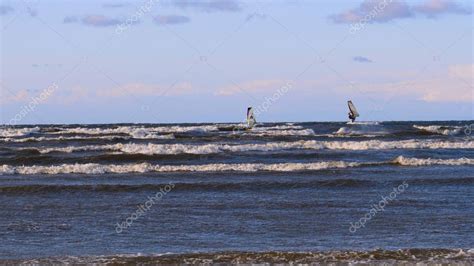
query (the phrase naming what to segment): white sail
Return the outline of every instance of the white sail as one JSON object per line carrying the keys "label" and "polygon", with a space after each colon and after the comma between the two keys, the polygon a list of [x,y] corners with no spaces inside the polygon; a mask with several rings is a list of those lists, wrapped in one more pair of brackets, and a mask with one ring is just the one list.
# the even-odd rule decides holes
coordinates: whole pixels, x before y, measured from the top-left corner
{"label": "white sail", "polygon": [[348,101],[348,106],[350,111],[354,117],[359,117],[359,114],[355,106],[352,102],[353,101]]}
{"label": "white sail", "polygon": [[248,128],[253,128],[256,123],[255,115],[254,114],[253,109],[252,107],[248,107],[247,114],[247,124]]}

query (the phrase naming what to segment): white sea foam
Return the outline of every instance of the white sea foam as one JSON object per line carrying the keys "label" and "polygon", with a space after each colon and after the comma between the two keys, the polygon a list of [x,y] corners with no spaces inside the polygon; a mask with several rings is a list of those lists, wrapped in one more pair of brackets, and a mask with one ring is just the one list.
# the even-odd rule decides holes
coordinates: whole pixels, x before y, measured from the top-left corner
{"label": "white sea foam", "polygon": [[352,125],[378,125],[381,123],[377,121],[360,121],[354,122],[350,121],[348,122],[347,123],[347,124]]}
{"label": "white sea foam", "polygon": [[383,126],[377,126],[380,125],[376,122],[373,123],[375,124],[360,124],[358,121],[358,124],[350,122],[347,124],[351,124],[351,126],[338,128],[340,129],[334,133],[337,136],[359,136],[372,137],[376,136],[385,135],[389,133]]}
{"label": "white sea foam", "polygon": [[0,127],[0,137],[7,137],[5,138],[12,137],[18,137],[27,136],[33,133],[36,133],[40,131],[40,129],[39,127],[29,128],[22,128],[4,127]]}
{"label": "white sea foam", "polygon": [[16,138],[8,138],[0,139],[0,141],[7,142],[14,142],[18,143],[29,142],[53,141],[77,140],[91,140],[96,139],[109,140],[118,139],[122,139],[126,140],[131,138],[127,136],[117,136],[111,135],[109,136],[96,136],[92,137],[78,136],[72,136],[68,137],[64,136],[54,137],[38,137]]}
{"label": "white sea foam", "polygon": [[[80,128],[82,127],[74,128],[57,128],[60,130],[56,132],[52,132],[49,134],[74,134],[95,135],[93,136],[101,135],[120,134],[124,134],[128,135],[133,138],[138,139],[174,139],[174,135],[171,133],[165,135],[157,134],[158,133],[169,133],[162,129],[165,128],[174,128],[176,127],[162,127],[152,128],[136,127],[123,126],[115,128]],[[103,136],[106,138],[109,136]],[[172,129],[169,131],[173,131]]]}
{"label": "white sea foam", "polygon": [[271,164],[253,163],[231,164],[215,164],[193,165],[153,165],[148,163],[116,165],[112,164],[107,165],[97,164],[66,164],[50,166],[16,166],[4,165],[0,166],[0,175],[10,174],[8,175],[17,174],[27,175],[34,174],[46,174],[50,175],[61,174],[102,174],[113,173],[117,174],[134,173],[161,172],[259,172],[263,171],[272,172],[314,171],[327,169],[346,168],[386,164],[394,164],[406,166],[418,166],[441,165],[453,166],[464,165],[474,165],[474,159],[463,158],[453,159],[429,159],[408,158],[400,156],[393,160],[386,162],[369,162],[363,163],[357,162],[333,161],[306,163],[285,163]]}
{"label": "white sea foam", "polygon": [[138,129],[131,130],[128,134],[134,138],[137,139],[174,139],[174,135],[173,134],[161,135],[154,133],[153,133],[148,130],[144,128],[136,128]]}
{"label": "white sea foam", "polygon": [[64,152],[68,153],[80,151],[100,151],[104,150],[115,151],[132,154],[209,154],[227,152],[265,151],[270,152],[299,149],[318,150],[326,149],[333,150],[374,150],[397,149],[474,149],[474,140],[464,141],[440,141],[418,140],[392,141],[368,140],[370,141],[328,141],[303,140],[291,142],[269,142],[261,144],[206,144],[202,145],[182,144],[137,144],[133,143],[125,144],[96,145],[42,148],[23,148],[26,149],[36,149],[41,153],[60,152]]}
{"label": "white sea foam", "polygon": [[315,132],[311,129],[287,129],[281,130],[275,129],[269,130],[266,128],[255,128],[250,131],[247,131],[243,133],[247,135],[264,136],[314,136]]}
{"label": "white sea foam", "polygon": [[436,125],[424,126],[414,125],[413,127],[423,131],[437,134],[446,135],[457,135],[461,133],[462,129],[462,127],[454,126],[442,126]]}
{"label": "white sea foam", "polygon": [[[48,137],[37,137],[15,138],[6,138],[0,139],[0,142],[12,142],[19,143],[30,142],[53,141],[66,141],[73,140],[71,141],[80,140],[109,140],[120,139],[127,140],[131,139],[131,136],[115,135],[108,135],[104,136],[70,136]],[[175,139],[175,136],[172,134],[167,134],[165,135],[147,135],[143,137],[136,136],[132,137],[138,139],[142,138],[147,139]]]}
{"label": "white sea foam", "polygon": [[280,125],[270,126],[260,125],[252,129],[253,130],[274,130],[297,130],[304,129],[304,127],[292,124],[287,124],[285,125]]}
{"label": "white sea foam", "polygon": [[124,126],[113,128],[85,128],[81,127],[73,128],[60,128],[60,131],[54,133],[57,134],[87,134],[91,135],[114,134],[128,134],[134,137],[144,138],[148,138],[148,134],[161,133],[175,133],[198,132],[209,132],[218,130],[217,126],[211,125],[207,125],[203,126],[170,126],[150,127],[146,127]]}
{"label": "white sea foam", "polygon": [[329,162],[301,163],[262,164],[217,164],[195,165],[154,165],[146,163],[136,164],[117,165],[85,164],[65,164],[53,166],[16,166],[2,165],[0,168],[0,174],[20,174],[24,175],[35,174],[98,174],[115,173],[119,174],[128,173],[167,172],[251,172],[266,171],[279,172],[310,171],[334,168],[339,168],[356,167],[361,163],[337,161],[331,161]]}
{"label": "white sea foam", "polygon": [[[128,134],[134,136],[139,136],[144,137],[148,134],[159,133],[180,133],[197,132],[202,133],[219,131],[218,127],[233,126],[238,126],[245,127],[245,124],[228,124],[222,125],[184,126],[170,126],[148,127],[122,126],[114,128],[88,128],[84,127],[70,128],[56,128],[60,130],[52,134],[87,134],[91,135],[114,134]],[[266,126],[262,125],[252,129],[253,132],[263,132],[281,130],[300,130],[305,129],[301,126],[291,125],[286,125]]]}
{"label": "white sea foam", "polygon": [[[72,128],[56,127],[48,128],[52,131],[46,133],[56,135],[76,134],[97,136],[104,135],[97,139],[125,138],[127,136],[136,139],[174,139],[174,133],[210,133],[219,131],[217,125],[205,125],[201,126],[170,126],[148,127],[124,126],[105,128],[96,128],[80,127]],[[291,125],[277,125],[275,126],[260,126],[244,132],[240,132],[248,135],[263,136],[309,136],[314,135],[313,129],[305,129],[301,126]],[[0,137],[11,138],[2,141],[15,142],[42,141],[43,140],[55,140],[52,138],[39,138],[36,140],[32,138],[22,140],[13,138],[18,137],[26,137],[32,133],[39,132],[40,128],[36,127],[34,128],[8,128],[0,129]],[[65,136],[60,140],[88,139],[87,137]],[[243,129],[246,125],[241,125]]]}
{"label": "white sea foam", "polygon": [[400,156],[393,160],[394,163],[406,166],[418,166],[439,165],[450,165],[454,166],[461,165],[473,165],[474,163],[474,159],[465,158],[451,159],[438,159],[428,158],[424,159],[416,158],[409,158],[402,156]]}
{"label": "white sea foam", "polygon": [[338,137],[343,136],[358,136],[373,137],[386,134],[386,132],[376,132],[366,129],[357,129],[346,127],[341,127],[339,130],[334,133],[334,135]]}

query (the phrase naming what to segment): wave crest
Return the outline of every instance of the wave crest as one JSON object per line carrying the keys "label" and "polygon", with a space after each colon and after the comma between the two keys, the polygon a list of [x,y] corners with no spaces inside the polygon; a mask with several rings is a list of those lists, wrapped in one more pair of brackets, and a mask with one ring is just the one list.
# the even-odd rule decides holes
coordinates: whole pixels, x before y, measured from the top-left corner
{"label": "wave crest", "polygon": [[408,158],[400,156],[391,161],[381,162],[365,162],[329,161],[306,163],[278,163],[274,164],[252,163],[230,164],[221,163],[217,164],[189,165],[153,165],[148,163],[115,165],[113,164],[106,165],[90,163],[88,164],[66,164],[51,166],[18,166],[4,165],[0,166],[0,174],[7,174],[11,175],[18,174],[24,175],[39,174],[55,175],[58,174],[111,174],[139,173],[158,172],[284,172],[313,171],[330,169],[360,167],[361,166],[371,166],[385,164],[393,164],[405,166],[418,166],[441,165],[453,166],[466,165],[474,165],[474,159],[463,158],[451,159],[430,159]]}
{"label": "wave crest", "polygon": [[445,135],[457,135],[461,133],[462,129],[462,127],[452,126],[443,126],[435,125],[425,126],[413,125],[413,127],[422,131],[436,134]]}
{"label": "wave crest", "polygon": [[362,141],[326,141],[303,140],[291,142],[270,142],[262,144],[205,144],[201,145],[183,144],[137,144],[131,143],[127,144],[93,145],[46,148],[22,148],[28,150],[33,149],[37,150],[41,153],[62,152],[68,153],[82,151],[100,151],[105,150],[114,151],[132,154],[146,154],[151,155],[162,154],[166,155],[175,154],[208,154],[228,152],[236,152],[263,151],[270,152],[300,149],[317,150],[327,149],[332,150],[377,150],[400,149],[474,149],[474,141],[425,141],[421,140],[387,141],[374,140]]}
{"label": "wave crest", "polygon": [[40,131],[40,129],[39,127],[29,128],[18,128],[4,127],[0,127],[0,137],[10,138],[11,137],[18,137],[27,136],[31,134],[36,133]]}
{"label": "wave crest", "polygon": [[39,174],[48,174],[52,175],[59,174],[102,174],[113,173],[117,174],[132,173],[163,172],[254,172],[262,171],[281,172],[305,171],[314,170],[319,170],[333,168],[343,168],[359,166],[361,163],[337,161],[331,161],[329,162],[301,163],[262,164],[253,164],[249,163],[243,164],[217,164],[195,165],[152,165],[147,163],[135,164],[114,165],[88,164],[65,164],[54,166],[16,166],[2,165],[0,168],[0,174],[20,174],[24,175]]}
{"label": "wave crest", "polygon": [[419,166],[440,165],[449,165],[453,166],[466,165],[473,165],[474,163],[474,159],[467,158],[449,159],[438,159],[428,158],[424,159],[416,158],[409,158],[402,156],[400,156],[393,160],[393,163],[405,166]]}

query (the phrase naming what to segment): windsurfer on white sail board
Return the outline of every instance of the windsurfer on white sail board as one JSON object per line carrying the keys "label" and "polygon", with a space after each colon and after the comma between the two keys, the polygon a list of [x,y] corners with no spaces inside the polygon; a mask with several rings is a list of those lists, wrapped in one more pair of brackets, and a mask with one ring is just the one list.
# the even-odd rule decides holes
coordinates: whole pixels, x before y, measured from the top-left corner
{"label": "windsurfer on white sail board", "polygon": [[359,114],[356,109],[354,105],[350,99],[348,102],[349,112],[348,114],[349,118],[353,124],[353,122],[355,122],[357,116],[358,118]]}
{"label": "windsurfer on white sail board", "polygon": [[247,129],[249,129],[253,128],[256,123],[256,120],[253,112],[253,108],[252,107],[248,107],[247,112]]}

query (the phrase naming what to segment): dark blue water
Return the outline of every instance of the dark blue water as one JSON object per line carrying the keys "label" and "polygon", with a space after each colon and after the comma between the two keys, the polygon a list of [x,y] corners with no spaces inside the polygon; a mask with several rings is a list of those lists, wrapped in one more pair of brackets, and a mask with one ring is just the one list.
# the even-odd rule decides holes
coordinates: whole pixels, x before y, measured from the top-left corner
{"label": "dark blue water", "polygon": [[[474,142],[466,128],[474,121],[455,122],[390,122],[350,124],[343,123],[261,124],[249,131],[220,131],[225,125],[57,125],[4,128],[0,130],[0,259],[19,259],[67,256],[180,253],[234,251],[307,251],[395,249],[408,248],[453,248],[472,249],[474,245]],[[383,210],[373,209],[375,205],[384,205]],[[357,231],[349,228],[358,223]],[[392,196],[385,204],[380,202]]]}

